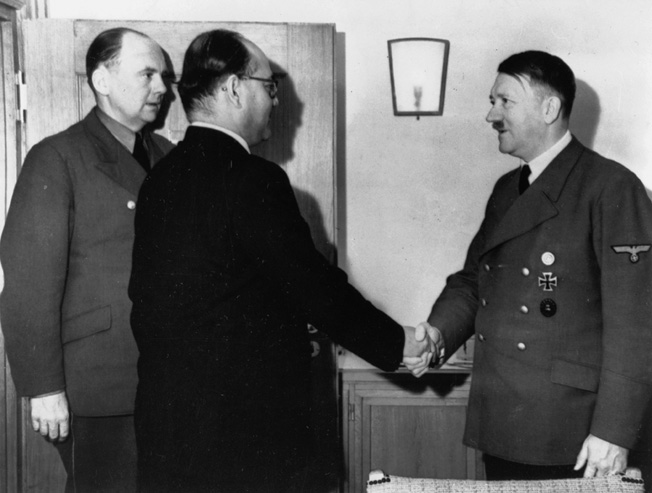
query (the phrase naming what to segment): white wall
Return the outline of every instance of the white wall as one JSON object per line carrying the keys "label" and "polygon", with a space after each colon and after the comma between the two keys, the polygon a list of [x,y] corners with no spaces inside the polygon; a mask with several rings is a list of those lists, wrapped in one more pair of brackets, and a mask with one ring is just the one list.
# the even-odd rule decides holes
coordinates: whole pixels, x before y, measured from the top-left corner
{"label": "white wall", "polygon": [[[390,0],[286,0],[282,1],[164,0],[112,0],[106,3],[83,0],[50,0],[50,17],[101,19],[296,22],[335,23],[341,47],[338,52],[342,81],[339,94],[340,123],[343,127],[338,167],[340,203],[340,264],[346,268],[356,286],[401,323],[416,324],[427,317],[431,303],[442,288],[447,275],[461,266],[467,247],[481,220],[484,205],[496,178],[519,163],[498,153],[496,136],[484,119],[489,108],[488,97],[498,63],[510,54],[527,49],[542,49],[562,57],[573,69],[580,84],[572,129],[584,143],[632,168],[652,190],[652,36],[648,33],[652,16],[652,3],[648,0]],[[386,40],[403,37],[431,37],[449,39],[451,44],[444,116],[416,118],[393,117]]]}

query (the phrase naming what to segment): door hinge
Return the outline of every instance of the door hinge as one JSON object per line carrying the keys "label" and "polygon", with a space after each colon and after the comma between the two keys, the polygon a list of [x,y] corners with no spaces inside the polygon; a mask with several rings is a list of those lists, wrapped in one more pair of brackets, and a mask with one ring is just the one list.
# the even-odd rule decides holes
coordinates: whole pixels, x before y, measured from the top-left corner
{"label": "door hinge", "polygon": [[21,71],[17,71],[15,75],[16,80],[17,96],[16,100],[17,102],[17,113],[16,118],[18,122],[24,123],[26,122],[27,114],[27,87],[25,83],[25,74]]}
{"label": "door hinge", "polygon": [[355,414],[356,409],[355,404],[351,403],[349,403],[348,406],[348,419],[350,422],[354,422],[355,420]]}

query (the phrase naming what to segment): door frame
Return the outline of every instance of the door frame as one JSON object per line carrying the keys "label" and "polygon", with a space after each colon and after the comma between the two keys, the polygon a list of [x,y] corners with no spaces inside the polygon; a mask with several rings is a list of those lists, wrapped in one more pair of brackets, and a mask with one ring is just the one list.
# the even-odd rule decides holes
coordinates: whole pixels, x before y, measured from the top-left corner
{"label": "door frame", "polygon": [[[19,121],[19,98],[15,75],[22,62],[22,53],[20,49],[22,39],[20,27],[25,1],[21,0],[0,0],[0,37],[2,41],[0,51],[0,63],[2,67],[2,76],[0,86],[0,103],[4,117],[0,123],[2,138],[0,142],[0,152],[3,158],[0,162],[0,201],[2,205],[2,212],[0,216],[0,233],[3,229],[6,215],[22,157],[23,139],[22,125]],[[0,481],[0,490],[10,492],[19,491],[20,480],[19,447],[20,422],[19,415],[19,399],[16,394],[5,352],[3,332],[0,330],[0,415]],[[4,284],[3,273],[0,267],[0,292]]]}

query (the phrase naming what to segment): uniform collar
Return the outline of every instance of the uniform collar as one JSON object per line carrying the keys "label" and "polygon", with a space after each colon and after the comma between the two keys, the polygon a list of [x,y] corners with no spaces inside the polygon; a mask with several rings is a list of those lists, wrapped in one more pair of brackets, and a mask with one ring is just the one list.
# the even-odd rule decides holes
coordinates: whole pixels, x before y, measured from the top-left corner
{"label": "uniform collar", "polygon": [[130,129],[108,115],[98,106],[96,109],[96,114],[101,122],[113,136],[117,140],[127,149],[129,153],[133,153],[135,142],[135,132]]}
{"label": "uniform collar", "polygon": [[563,149],[565,149],[572,139],[571,133],[568,129],[561,139],[543,153],[528,163],[521,163],[524,164],[528,164],[531,171],[529,178],[529,184],[533,183],[553,160],[556,157],[560,154]]}

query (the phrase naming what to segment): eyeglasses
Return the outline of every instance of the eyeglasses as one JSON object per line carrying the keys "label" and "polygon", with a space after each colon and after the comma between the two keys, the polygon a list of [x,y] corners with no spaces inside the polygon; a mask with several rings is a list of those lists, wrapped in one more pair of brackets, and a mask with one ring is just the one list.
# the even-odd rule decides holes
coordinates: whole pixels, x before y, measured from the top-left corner
{"label": "eyeglasses", "polygon": [[250,76],[241,76],[240,79],[248,79],[260,81],[265,83],[264,86],[270,98],[273,99],[277,96],[278,92],[278,80],[271,78],[267,79]]}

